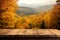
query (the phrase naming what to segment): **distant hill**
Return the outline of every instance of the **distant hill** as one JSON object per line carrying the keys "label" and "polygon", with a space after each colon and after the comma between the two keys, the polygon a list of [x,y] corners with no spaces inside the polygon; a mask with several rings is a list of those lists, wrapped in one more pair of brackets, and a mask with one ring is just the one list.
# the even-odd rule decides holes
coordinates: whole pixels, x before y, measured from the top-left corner
{"label": "distant hill", "polygon": [[53,8],[53,5],[43,5],[45,6],[40,6],[36,8],[27,7],[21,6],[17,9],[17,13],[18,15],[22,14],[26,15],[35,14],[38,12],[45,12]]}
{"label": "distant hill", "polygon": [[45,6],[40,6],[37,8],[35,9],[39,12],[45,12],[51,10],[53,7],[53,5],[43,5]]}
{"label": "distant hill", "polygon": [[17,11],[17,14],[21,14],[28,15],[33,14],[38,12],[33,8],[27,7],[20,6]]}

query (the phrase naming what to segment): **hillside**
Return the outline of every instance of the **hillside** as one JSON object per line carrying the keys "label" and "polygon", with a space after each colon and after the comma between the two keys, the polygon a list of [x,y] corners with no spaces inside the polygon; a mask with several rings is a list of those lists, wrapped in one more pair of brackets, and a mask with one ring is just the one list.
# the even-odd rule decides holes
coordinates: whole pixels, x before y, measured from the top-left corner
{"label": "hillside", "polygon": [[48,5],[40,6],[36,8],[35,9],[39,12],[45,12],[51,10],[53,7],[52,3],[51,5]]}
{"label": "hillside", "polygon": [[26,15],[35,14],[39,12],[45,12],[53,8],[53,5],[43,5],[45,6],[40,6],[36,8],[29,7],[23,6],[21,6],[17,9],[17,13],[18,15],[22,14]]}
{"label": "hillside", "polygon": [[20,6],[17,10],[17,14],[21,14],[28,15],[33,14],[38,12],[33,8],[27,7]]}

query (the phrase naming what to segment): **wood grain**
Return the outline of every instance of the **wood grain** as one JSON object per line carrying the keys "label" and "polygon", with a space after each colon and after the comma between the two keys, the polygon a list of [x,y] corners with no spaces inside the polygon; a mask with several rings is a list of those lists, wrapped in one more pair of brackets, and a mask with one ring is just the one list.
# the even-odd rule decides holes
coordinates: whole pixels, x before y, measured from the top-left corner
{"label": "wood grain", "polygon": [[11,29],[11,31],[5,34],[8,35],[17,35],[19,33],[17,32],[21,32],[19,30],[21,29]]}
{"label": "wood grain", "polygon": [[38,29],[39,35],[55,35],[53,34],[52,33],[47,30],[49,29]]}
{"label": "wood grain", "polygon": [[13,30],[9,29],[0,29],[0,35],[4,35],[9,32]]}
{"label": "wood grain", "polygon": [[27,30],[28,29],[20,29],[18,35],[24,35]]}
{"label": "wood grain", "polygon": [[56,29],[53,30],[49,29],[51,33],[58,37],[60,37],[60,30],[56,30]]}
{"label": "wood grain", "polygon": [[27,35],[38,35],[38,30],[36,29],[27,29],[26,33],[24,34]]}

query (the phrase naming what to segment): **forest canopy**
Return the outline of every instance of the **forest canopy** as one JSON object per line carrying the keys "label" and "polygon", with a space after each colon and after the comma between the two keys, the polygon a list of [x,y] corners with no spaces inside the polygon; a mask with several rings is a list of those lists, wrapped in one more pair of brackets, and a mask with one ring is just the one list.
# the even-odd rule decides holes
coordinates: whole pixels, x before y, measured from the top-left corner
{"label": "forest canopy", "polygon": [[0,3],[1,4],[0,7],[0,28],[4,29],[3,28],[11,29],[9,28],[14,29],[18,29],[16,28],[21,29],[32,29],[36,28],[37,29],[42,29],[40,28],[45,29],[45,28],[49,29],[53,29],[57,28],[55,29],[60,29],[60,6],[59,2],[60,2],[59,0],[56,2],[58,3],[52,6],[54,7],[50,10],[46,12],[41,12],[43,13],[40,12],[35,14],[22,16],[23,15],[17,15],[16,12],[17,7],[18,9],[17,0],[2,0],[4,1],[1,0]]}

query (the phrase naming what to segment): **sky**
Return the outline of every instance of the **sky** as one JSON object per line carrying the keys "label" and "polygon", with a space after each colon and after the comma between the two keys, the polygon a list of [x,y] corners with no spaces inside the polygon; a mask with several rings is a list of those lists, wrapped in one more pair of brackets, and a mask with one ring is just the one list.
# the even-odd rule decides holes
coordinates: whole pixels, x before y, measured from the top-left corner
{"label": "sky", "polygon": [[39,5],[47,5],[56,3],[56,0],[20,0],[17,2],[18,6],[27,4],[32,5],[38,4]]}

